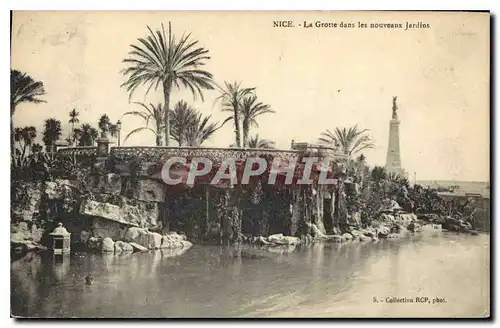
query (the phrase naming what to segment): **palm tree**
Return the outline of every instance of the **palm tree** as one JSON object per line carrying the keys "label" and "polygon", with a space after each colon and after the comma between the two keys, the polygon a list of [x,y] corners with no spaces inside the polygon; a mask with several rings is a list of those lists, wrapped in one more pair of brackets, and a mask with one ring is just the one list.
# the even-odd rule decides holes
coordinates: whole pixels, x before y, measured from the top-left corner
{"label": "palm tree", "polygon": [[[123,116],[128,115],[132,115],[142,117],[145,121],[145,126],[137,128],[128,133],[124,140],[124,142],[132,135],[139,132],[144,131],[150,131],[155,134],[156,140],[156,146],[162,146],[162,141],[161,139],[163,126],[164,110],[165,107],[159,102],[156,106],[151,103],[148,106],[143,103],[135,103],[139,105],[144,109],[141,111],[130,111],[123,114]],[[153,129],[148,126],[150,120],[153,120],[155,125],[155,129]]]}
{"label": "palm tree", "polygon": [[31,147],[37,135],[36,128],[33,126],[27,126],[22,129],[22,139],[24,144],[22,150],[22,157],[24,157],[26,153],[26,150],[28,150],[28,154],[32,153],[31,152]]}
{"label": "palm tree", "polygon": [[223,126],[223,124],[219,125],[215,123],[210,122],[211,115],[203,118],[201,112],[191,124],[185,131],[182,140],[186,141],[187,145],[195,147],[199,147],[207,140],[218,130]]}
{"label": "palm tree", "polygon": [[271,113],[276,113],[270,107],[270,106],[261,102],[257,102],[257,98],[255,95],[251,95],[251,96],[244,98],[242,103],[241,114],[243,119],[242,123],[243,133],[243,146],[246,147],[248,143],[249,130],[251,126],[259,127],[256,118],[262,114]]}
{"label": "palm tree", "polygon": [[99,135],[98,130],[93,127],[90,124],[86,123],[81,126],[82,127],[74,129],[74,134],[73,139],[77,142],[79,146],[93,146]]}
{"label": "palm tree", "polygon": [[250,137],[248,143],[248,148],[265,148],[270,149],[275,148],[275,143],[272,141],[265,139],[259,139],[259,135],[257,134],[254,138]]}
{"label": "palm tree", "polygon": [[21,73],[20,71],[11,69],[10,73],[11,81],[11,92],[10,105],[11,113],[10,111],[11,119],[11,150],[14,151],[14,131],[12,118],[18,105],[23,102],[34,103],[41,103],[45,101],[38,98],[38,97],[46,94],[42,81],[36,81],[31,77],[25,73]]}
{"label": "palm tree", "polygon": [[322,133],[322,137],[319,138],[320,142],[335,146],[336,147],[340,147],[345,155],[351,156],[365,149],[371,149],[375,147],[372,138],[367,134],[368,129],[359,130],[356,124],[355,126],[348,129],[344,128],[336,128],[334,133],[328,129]]}
{"label": "palm tree", "polygon": [[188,129],[199,122],[197,122],[198,117],[198,112],[193,108],[189,106],[186,102],[181,100],[177,103],[173,109],[170,114],[170,119],[171,129],[170,131],[172,139],[178,142],[179,146],[183,146],[185,134]]}
{"label": "palm tree", "polygon": [[67,140],[70,145],[71,143],[71,137],[73,134],[75,128],[75,124],[79,123],[79,118],[78,120],[79,112],[78,113],[74,107],[69,113],[69,118],[70,116],[69,123],[73,125],[72,126],[71,130],[70,135]]}
{"label": "palm tree", "polygon": [[43,133],[43,141],[46,147],[46,151],[51,153],[54,151],[54,147],[55,143],[60,137],[62,133],[61,128],[61,122],[58,120],[54,118],[50,118],[45,120],[45,127]]}
{"label": "palm tree", "polygon": [[148,86],[146,93],[154,86],[155,90],[161,85],[163,90],[164,104],[164,129],[165,145],[169,147],[170,131],[170,98],[173,85],[178,89],[182,86],[190,90],[194,97],[199,95],[203,101],[202,89],[213,90],[212,74],[200,68],[209,59],[208,50],[198,45],[198,41],[192,41],[189,34],[183,34],[178,42],[173,34],[169,21],[168,39],[162,23],[161,29],[154,31],[148,26],[149,34],[146,39],[138,38],[139,44],[129,46],[132,48],[128,54],[129,57],[122,61],[129,66],[122,72],[129,79],[121,85],[129,92],[130,98],[138,86],[143,84]]}
{"label": "palm tree", "polygon": [[40,153],[43,149],[42,145],[38,144],[40,143],[36,143],[32,145],[32,152],[33,154]]}
{"label": "palm tree", "polygon": [[371,176],[372,180],[377,181],[379,181],[387,179],[388,174],[385,168],[381,166],[376,166],[372,169],[371,174]]}
{"label": "palm tree", "polygon": [[[237,148],[241,147],[241,143],[240,120],[241,110],[243,106],[243,101],[245,97],[253,95],[255,88],[245,88],[241,87],[241,82],[225,82],[225,88],[220,88],[219,86],[220,96],[216,99],[222,101],[222,111],[232,112],[232,119],[234,120],[235,132],[235,140]],[[227,120],[231,118],[225,119]]]}

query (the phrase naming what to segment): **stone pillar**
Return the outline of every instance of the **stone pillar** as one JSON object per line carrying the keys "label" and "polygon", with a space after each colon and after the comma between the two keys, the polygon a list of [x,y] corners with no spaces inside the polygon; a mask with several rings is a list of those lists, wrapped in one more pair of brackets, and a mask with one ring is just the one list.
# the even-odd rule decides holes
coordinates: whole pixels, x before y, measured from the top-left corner
{"label": "stone pillar", "polygon": [[97,139],[97,157],[107,157],[109,154],[109,145],[111,142],[106,136],[100,137],[102,138]]}

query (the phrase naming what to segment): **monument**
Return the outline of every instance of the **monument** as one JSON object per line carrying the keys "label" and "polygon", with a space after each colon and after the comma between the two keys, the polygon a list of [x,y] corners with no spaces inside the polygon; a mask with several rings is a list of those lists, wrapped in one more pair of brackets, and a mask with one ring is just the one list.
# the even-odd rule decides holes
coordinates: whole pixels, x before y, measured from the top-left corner
{"label": "monument", "polygon": [[406,177],[406,172],[402,169],[401,160],[400,148],[399,129],[400,122],[398,118],[398,112],[397,114],[398,107],[396,102],[398,97],[393,97],[392,116],[390,121],[389,140],[385,167],[388,173],[395,173]]}

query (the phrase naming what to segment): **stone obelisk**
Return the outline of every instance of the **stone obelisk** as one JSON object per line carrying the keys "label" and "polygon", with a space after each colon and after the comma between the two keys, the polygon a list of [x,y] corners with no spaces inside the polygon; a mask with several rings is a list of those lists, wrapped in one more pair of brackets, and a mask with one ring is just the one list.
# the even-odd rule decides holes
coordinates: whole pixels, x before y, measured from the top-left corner
{"label": "stone obelisk", "polygon": [[397,97],[393,97],[392,118],[390,122],[389,140],[386,161],[386,168],[387,172],[392,173],[403,175],[405,174],[402,168],[400,150],[399,128],[400,124],[397,112],[398,109],[396,101],[397,101]]}

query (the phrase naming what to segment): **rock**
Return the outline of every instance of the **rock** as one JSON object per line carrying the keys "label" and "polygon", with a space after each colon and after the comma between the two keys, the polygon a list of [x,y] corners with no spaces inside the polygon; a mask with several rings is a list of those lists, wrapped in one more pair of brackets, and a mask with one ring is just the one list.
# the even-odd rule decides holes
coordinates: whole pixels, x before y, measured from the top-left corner
{"label": "rock", "polygon": [[394,239],[402,237],[399,235],[401,234],[395,233],[390,233],[386,238],[390,239]]}
{"label": "rock", "polygon": [[180,235],[176,233],[172,234],[168,234],[163,236],[162,239],[161,248],[166,249],[177,249],[188,248],[192,246],[192,243],[186,240],[185,239],[185,235]]}
{"label": "rock", "polygon": [[382,238],[386,238],[390,233],[390,229],[387,227],[383,226],[378,229],[377,237]]}
{"label": "rock", "polygon": [[138,180],[134,190],[134,198],[142,201],[155,202],[163,202],[165,199],[165,185],[157,181],[148,179],[142,179]]}
{"label": "rock", "polygon": [[141,251],[147,251],[148,249],[148,248],[133,242],[128,243],[132,246],[134,250]]}
{"label": "rock", "polygon": [[113,173],[109,173],[103,176],[99,176],[99,179],[97,185],[97,189],[102,192],[109,194],[112,194],[117,195],[121,193],[122,185],[121,177],[117,174]]}
{"label": "rock", "polygon": [[345,233],[341,235],[342,242],[343,241],[349,241],[353,239],[353,236],[349,233]]}
{"label": "rock", "polygon": [[442,230],[442,225],[438,224],[434,224],[430,223],[431,224],[426,224],[420,227],[420,231],[425,232],[441,232]]}
{"label": "rock", "polygon": [[300,243],[300,239],[297,237],[289,236],[285,236],[282,234],[273,234],[275,235],[270,235],[267,239],[269,243],[272,243],[278,245],[296,245]]}
{"label": "rock", "polygon": [[114,249],[115,253],[128,252],[133,252],[134,249],[133,246],[128,243],[121,241],[116,241],[114,244]]}
{"label": "rock", "polygon": [[410,223],[407,227],[408,230],[413,232],[417,232],[420,231],[420,224],[417,223],[417,222],[414,222]]}
{"label": "rock", "polygon": [[102,240],[102,252],[114,252],[114,242],[111,238],[107,237]]}
{"label": "rock", "polygon": [[102,238],[94,237],[90,237],[87,242],[87,248],[92,251],[101,251],[102,247],[103,240]]}
{"label": "rock", "polygon": [[372,239],[373,238],[364,235],[361,235],[359,236],[358,237],[361,242],[371,241]]}
{"label": "rock", "polygon": [[364,236],[371,238],[377,237],[376,236],[376,235],[375,231],[368,229],[366,229],[362,231]]}
{"label": "rock", "polygon": [[150,232],[149,235],[150,236],[148,248],[153,249],[157,249],[161,248],[162,242],[162,238],[161,234],[153,232]]}
{"label": "rock", "polygon": [[91,200],[85,200],[81,202],[80,210],[80,214],[99,217],[115,221],[126,224],[130,223],[122,219],[120,208],[118,205],[113,205],[108,203],[104,203],[98,202]]}
{"label": "rock", "polygon": [[469,232],[470,234],[475,236],[479,235],[478,231],[474,230],[470,230]]}
{"label": "rock", "polygon": [[353,237],[357,237],[362,235],[364,234],[360,231],[356,230],[351,230],[350,233]]}

